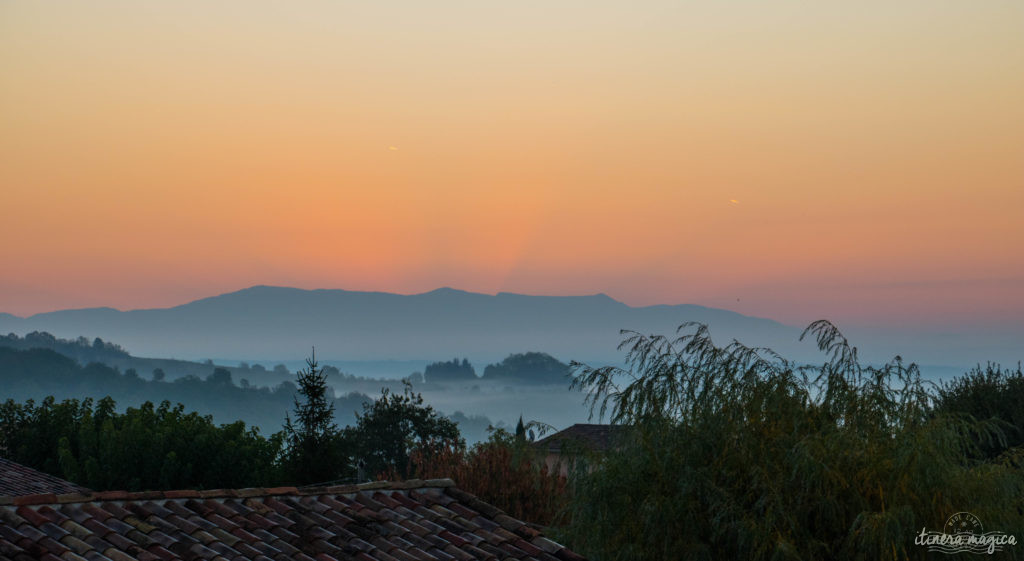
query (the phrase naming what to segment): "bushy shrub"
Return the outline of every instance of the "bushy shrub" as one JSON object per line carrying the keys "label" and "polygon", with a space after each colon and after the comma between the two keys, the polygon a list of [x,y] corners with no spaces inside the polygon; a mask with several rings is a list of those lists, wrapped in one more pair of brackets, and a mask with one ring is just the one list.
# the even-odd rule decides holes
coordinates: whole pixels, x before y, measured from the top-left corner
{"label": "bushy shrub", "polygon": [[1000,438],[999,426],[962,415],[934,414],[933,396],[914,365],[906,365],[898,358],[882,368],[861,367],[855,350],[829,322],[815,322],[808,329],[828,358],[822,366],[807,367],[794,364],[766,349],[752,349],[735,342],[723,348],[714,344],[705,326],[685,324],[676,339],[630,333],[623,344],[628,368],[591,367],[574,362],[575,386],[584,390],[595,412],[609,414],[613,422],[634,426],[634,437],[610,452],[591,474],[573,479],[569,524],[562,535],[576,549],[596,559],[886,559],[925,558],[927,549],[913,544],[921,528],[940,529],[950,514],[968,510],[984,521],[986,527],[1024,536],[1021,510],[1024,485],[1021,468],[1022,454],[1006,454],[997,462],[976,461],[979,442]]}

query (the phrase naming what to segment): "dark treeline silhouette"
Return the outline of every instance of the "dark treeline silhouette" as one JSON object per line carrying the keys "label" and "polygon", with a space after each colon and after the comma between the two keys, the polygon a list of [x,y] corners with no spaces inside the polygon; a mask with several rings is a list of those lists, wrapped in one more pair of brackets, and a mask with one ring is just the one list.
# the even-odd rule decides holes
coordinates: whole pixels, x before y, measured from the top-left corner
{"label": "dark treeline silhouette", "polygon": [[119,345],[96,338],[90,340],[85,337],[79,337],[73,340],[58,338],[49,333],[36,331],[21,337],[13,333],[0,337],[0,347],[6,347],[22,350],[37,348],[43,348],[50,349],[74,359],[81,364],[96,362],[108,364],[112,361],[125,359],[130,357],[129,353]]}
{"label": "dark treeline silhouette", "polygon": [[[472,364],[466,358],[429,364],[422,374],[423,381],[432,384],[448,384],[484,380],[514,384],[552,384],[565,385],[569,383],[569,365],[561,362],[549,354],[538,352],[513,353],[499,363],[486,366],[482,377],[478,377]],[[419,373],[415,373],[409,378],[415,382],[419,380]]]}
{"label": "dark treeline silhouette", "polygon": [[524,383],[543,384],[565,384],[569,382],[570,369],[568,364],[562,363],[550,355],[538,352],[529,352],[518,354],[512,354],[499,363],[489,365],[484,369],[483,378],[493,380]]}
{"label": "dark treeline silhouette", "polygon": [[[187,404],[189,410],[212,414],[217,423],[231,422],[241,419],[265,432],[278,430],[287,411],[292,407],[296,386],[292,381],[283,381],[273,388],[264,386],[236,385],[229,369],[209,365],[205,377],[187,376],[171,380],[146,379],[132,368],[122,372],[115,368],[95,362],[83,366],[73,359],[47,349],[18,350],[0,346],[0,398],[21,401],[52,396],[58,399],[99,399],[109,396],[119,403],[127,405],[165,401]],[[331,398],[335,404],[339,422],[347,424],[355,421],[355,413],[369,397],[358,392],[336,397],[332,392]],[[159,371],[149,376],[161,379]]]}
{"label": "dark treeline silhouette", "polygon": [[437,362],[427,365],[423,373],[424,381],[432,384],[441,383],[448,383],[470,381],[474,381],[478,379],[475,370],[466,357],[460,362],[457,358],[450,361],[444,362]]}

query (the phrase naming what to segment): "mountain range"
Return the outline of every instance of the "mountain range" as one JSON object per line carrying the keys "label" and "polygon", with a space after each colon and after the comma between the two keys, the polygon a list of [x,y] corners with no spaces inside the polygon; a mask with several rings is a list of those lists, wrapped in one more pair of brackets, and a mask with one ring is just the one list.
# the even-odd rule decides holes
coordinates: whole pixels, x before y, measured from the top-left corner
{"label": "mountain range", "polygon": [[[768,346],[798,360],[821,360],[811,342],[798,342],[801,328],[725,310],[690,304],[632,307],[603,294],[583,296],[539,296],[505,293],[491,295],[446,288],[413,295],[333,289],[308,290],[284,287],[256,286],[168,308],[121,311],[111,308],[74,309],[43,313],[24,318],[0,313],[0,333],[46,331],[63,338],[97,337],[118,343],[137,356],[171,357],[184,359],[229,358],[257,361],[298,360],[315,347],[319,357],[346,361],[437,360],[466,356],[477,363],[496,362],[513,352],[542,351],[564,360],[606,363],[621,361],[621,328],[648,333],[671,334],[684,321],[707,323],[714,338],[724,344],[736,338],[751,346]],[[959,366],[990,360],[1008,363],[1024,358],[1017,333],[1003,334],[998,340],[891,331],[884,333],[853,330],[859,336],[850,340],[871,350],[861,355],[870,361],[883,361],[898,353],[910,360],[925,364]]]}

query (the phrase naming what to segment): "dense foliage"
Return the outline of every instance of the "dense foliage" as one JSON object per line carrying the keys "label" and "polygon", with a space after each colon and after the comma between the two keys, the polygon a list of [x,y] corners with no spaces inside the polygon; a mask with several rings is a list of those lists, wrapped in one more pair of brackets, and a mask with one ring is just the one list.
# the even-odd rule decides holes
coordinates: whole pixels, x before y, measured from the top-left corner
{"label": "dense foliage", "polygon": [[[487,441],[478,443],[468,450],[457,444],[440,441],[429,442],[419,446],[410,454],[408,475],[417,478],[451,478],[464,490],[497,507],[514,517],[539,524],[548,525],[559,522],[558,516],[565,509],[568,499],[568,479],[557,472],[550,472],[536,451],[525,438],[511,434],[503,429],[495,429]],[[400,478],[401,474],[391,473],[390,478]]]}
{"label": "dense foliage", "polygon": [[859,364],[856,351],[828,322],[817,322],[808,329],[828,358],[820,367],[800,367],[765,349],[750,349],[736,342],[722,348],[713,343],[705,326],[682,325],[678,339],[629,333],[625,343],[627,369],[574,364],[576,382],[598,414],[609,414],[613,422],[633,427],[633,434],[595,466],[593,473],[575,478],[565,540],[594,559],[882,559],[924,558],[927,552],[912,541],[922,528],[941,529],[948,515],[967,510],[983,520],[986,528],[1024,535],[1022,452],[1017,448],[990,462],[977,461],[978,443],[1001,438],[998,425],[959,414],[936,414],[931,407],[934,395],[921,380],[917,368],[898,359],[878,369]]}
{"label": "dense foliage", "polygon": [[385,387],[379,399],[364,405],[363,413],[357,415],[357,424],[344,430],[343,439],[349,445],[356,460],[364,463],[367,474],[396,473],[401,476],[406,475],[410,454],[413,449],[434,442],[449,442],[460,448],[466,447],[456,424],[452,420],[442,416],[429,405],[425,405],[421,395],[412,391],[411,386],[406,384],[402,394],[392,393]]}
{"label": "dense foliage", "polygon": [[307,360],[307,367],[297,373],[298,387],[294,411],[295,423],[288,415],[284,429],[286,446],[284,464],[291,480],[300,484],[311,484],[335,479],[345,469],[348,459],[345,454],[340,432],[335,422],[334,405],[329,399],[325,373],[319,366],[314,355]]}
{"label": "dense foliage", "polygon": [[138,408],[130,408],[119,414],[112,399],[55,402],[51,397],[38,404],[32,401],[22,404],[9,400],[0,405],[0,452],[10,459],[97,490],[115,489],[134,490],[199,488],[236,488],[270,484],[279,480],[276,459],[281,445],[279,435],[266,438],[240,421],[216,427],[210,417],[185,412],[182,405],[172,407],[166,400],[156,407],[149,401]]}
{"label": "dense foliage", "polygon": [[91,362],[105,362],[112,359],[122,359],[130,356],[123,348],[116,344],[97,338],[90,340],[84,337],[79,337],[73,340],[58,338],[49,333],[36,331],[21,337],[13,333],[0,337],[0,347],[7,347],[20,350],[26,350],[36,348],[46,348],[72,358],[82,364],[87,364]]}
{"label": "dense foliage", "polygon": [[483,378],[496,380],[540,384],[564,384],[568,382],[569,370],[569,365],[561,362],[546,353],[534,352],[512,354],[499,363],[489,365],[484,369]]}
{"label": "dense foliage", "polygon": [[977,367],[964,375],[944,383],[938,390],[936,409],[940,414],[965,414],[979,420],[991,419],[998,422],[1003,430],[1004,439],[984,439],[977,442],[981,457],[995,458],[1007,451],[1024,445],[1024,375],[1019,364],[1016,371],[1005,370],[997,365],[988,364],[984,369]]}
{"label": "dense foliage", "polygon": [[463,358],[461,362],[456,358],[451,361],[443,362],[437,362],[427,365],[424,371],[423,376],[426,383],[447,383],[454,382],[473,381],[478,379],[475,370],[466,358]]}
{"label": "dense foliage", "polygon": [[[100,363],[80,364],[71,358],[43,348],[23,350],[0,346],[0,399],[40,400],[50,395],[58,399],[91,397],[96,400],[109,396],[120,404],[140,404],[146,401],[158,403],[164,400],[187,404],[189,409],[213,414],[215,422],[231,422],[241,419],[267,432],[279,429],[285,415],[291,407],[297,387],[292,381],[285,381],[273,388],[236,385],[229,369],[208,364],[203,376],[187,376],[169,380],[146,379],[133,369],[122,370]],[[355,422],[355,412],[371,398],[361,392],[330,397],[338,413],[337,420],[341,425]]]}

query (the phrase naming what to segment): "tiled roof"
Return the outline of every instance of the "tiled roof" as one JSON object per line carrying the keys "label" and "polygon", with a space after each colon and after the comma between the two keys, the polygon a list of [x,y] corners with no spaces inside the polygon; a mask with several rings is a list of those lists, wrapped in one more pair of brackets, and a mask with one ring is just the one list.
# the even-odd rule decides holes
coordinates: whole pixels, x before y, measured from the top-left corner
{"label": "tiled roof", "polygon": [[610,446],[614,435],[618,434],[626,428],[621,425],[595,424],[575,424],[563,430],[548,436],[534,443],[535,448],[553,453],[559,453],[565,444],[572,443],[583,446],[593,451],[606,451]]}
{"label": "tiled roof", "polygon": [[510,517],[498,509],[455,487],[450,479],[296,489],[292,487],[265,489],[148,492],[136,493],[118,492],[0,497],[0,560],[89,561],[156,561],[178,559],[188,560],[233,561],[245,559],[268,561],[302,560],[467,561],[480,559],[583,560],[578,555],[541,535],[537,528]]}
{"label": "tiled roof", "polygon": [[0,458],[0,495],[14,496],[47,493],[53,493],[57,494],[66,493],[88,492],[88,489],[54,476],[43,473],[28,467],[6,459]]}

